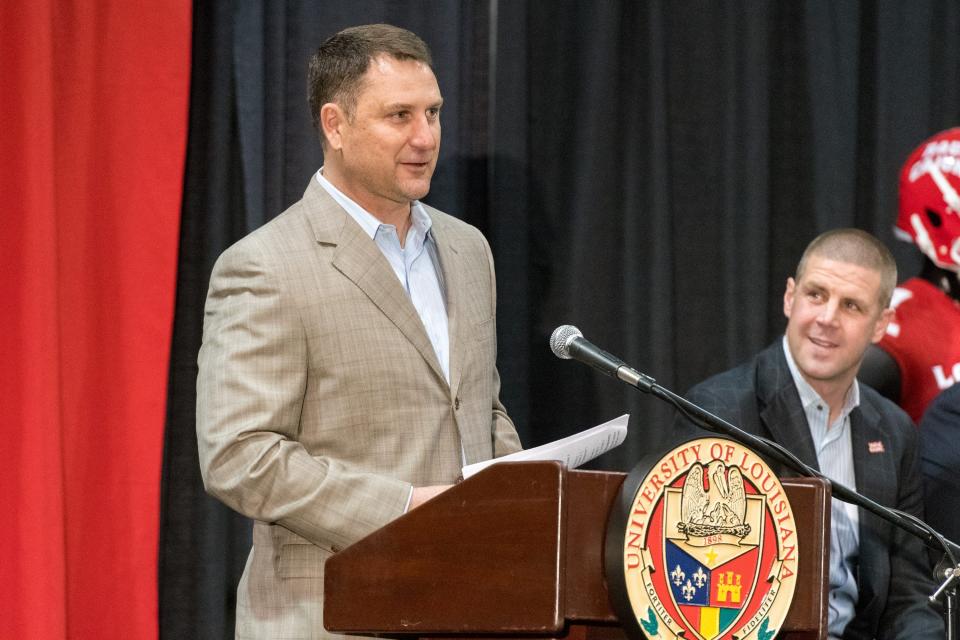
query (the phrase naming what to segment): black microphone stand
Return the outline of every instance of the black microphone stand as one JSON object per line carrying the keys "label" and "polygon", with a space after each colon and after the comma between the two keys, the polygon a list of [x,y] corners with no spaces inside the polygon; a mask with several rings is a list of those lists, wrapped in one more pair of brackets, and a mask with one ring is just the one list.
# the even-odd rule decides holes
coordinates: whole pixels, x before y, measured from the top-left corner
{"label": "black microphone stand", "polygon": [[946,636],[947,640],[957,640],[957,626],[958,584],[960,580],[960,564],[956,561],[960,553],[960,546],[946,538],[918,519],[886,507],[839,483],[833,481],[769,441],[746,432],[656,383],[655,379],[624,365],[613,372],[600,370],[617,378],[643,392],[648,393],[671,404],[687,417],[706,430],[725,434],[799,473],[803,476],[823,479],[830,483],[833,495],[846,502],[867,510],[920,539],[928,546],[943,549],[944,557],[934,570],[934,580],[941,585],[928,599],[933,603],[943,595]]}

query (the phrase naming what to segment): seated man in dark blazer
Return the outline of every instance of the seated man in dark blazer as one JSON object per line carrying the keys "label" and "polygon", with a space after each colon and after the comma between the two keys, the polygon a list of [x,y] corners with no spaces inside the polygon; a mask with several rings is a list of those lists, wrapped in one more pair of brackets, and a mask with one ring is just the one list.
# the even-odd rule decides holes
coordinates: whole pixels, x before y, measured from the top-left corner
{"label": "seated man in dark blazer", "polygon": [[[774,440],[828,477],[884,505],[920,515],[922,495],[917,459],[917,433],[909,417],[898,407],[855,379],[867,346],[880,340],[894,313],[888,306],[897,278],[895,261],[885,246],[870,234],[852,228],[824,232],[807,247],[794,277],[787,279],[783,310],[788,319],[786,335],[745,364],[700,383],[687,394],[689,399],[750,433]],[[879,518],[835,499],[832,506],[828,630],[830,638],[943,638],[943,623],[926,599],[935,590],[923,543]],[[789,470],[773,466],[780,474],[793,475]],[[681,419],[680,431],[692,428]]]}

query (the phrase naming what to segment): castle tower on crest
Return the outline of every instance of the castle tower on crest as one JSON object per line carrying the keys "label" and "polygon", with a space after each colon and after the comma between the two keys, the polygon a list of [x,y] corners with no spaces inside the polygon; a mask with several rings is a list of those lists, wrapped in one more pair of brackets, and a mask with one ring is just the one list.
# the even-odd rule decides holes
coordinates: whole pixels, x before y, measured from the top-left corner
{"label": "castle tower on crest", "polygon": [[727,571],[718,574],[717,593],[717,602],[723,602],[740,603],[742,586],[741,583],[741,574],[734,575],[733,571]]}

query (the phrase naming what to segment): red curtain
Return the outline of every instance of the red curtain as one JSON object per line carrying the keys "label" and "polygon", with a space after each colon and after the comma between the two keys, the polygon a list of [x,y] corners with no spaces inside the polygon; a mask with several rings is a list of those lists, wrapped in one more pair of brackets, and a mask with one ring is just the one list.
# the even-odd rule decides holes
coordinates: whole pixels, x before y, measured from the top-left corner
{"label": "red curtain", "polygon": [[0,9],[0,375],[0,638],[152,638],[157,636],[157,554],[162,446],[188,109],[191,3],[187,0],[158,0],[146,3],[117,0],[3,0]]}

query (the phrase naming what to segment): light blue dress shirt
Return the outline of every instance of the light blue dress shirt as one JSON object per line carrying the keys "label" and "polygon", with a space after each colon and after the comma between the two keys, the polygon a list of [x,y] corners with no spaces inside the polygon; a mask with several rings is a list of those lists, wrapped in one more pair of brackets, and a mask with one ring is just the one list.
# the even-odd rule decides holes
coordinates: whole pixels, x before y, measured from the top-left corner
{"label": "light blue dress shirt", "polygon": [[411,202],[411,224],[402,248],[395,225],[384,224],[339,190],[323,176],[322,169],[315,174],[320,184],[346,211],[374,241],[392,268],[416,309],[432,345],[445,377],[449,384],[449,334],[444,286],[435,241],[431,233],[432,220],[418,201]]}
{"label": "light blue dress shirt", "polygon": [[[828,424],[830,408],[802,376],[790,352],[786,337],[783,338],[783,349],[807,419],[821,472],[829,478],[851,489],[856,489],[851,436],[850,413],[860,402],[859,387],[856,378],[847,394],[839,416],[832,424]],[[831,506],[831,526],[829,567],[828,634],[830,638],[839,638],[854,615],[858,592],[856,573],[859,551],[859,520],[857,507],[833,498]]]}

